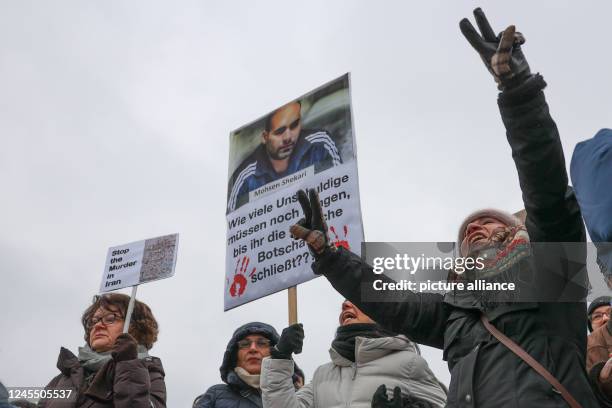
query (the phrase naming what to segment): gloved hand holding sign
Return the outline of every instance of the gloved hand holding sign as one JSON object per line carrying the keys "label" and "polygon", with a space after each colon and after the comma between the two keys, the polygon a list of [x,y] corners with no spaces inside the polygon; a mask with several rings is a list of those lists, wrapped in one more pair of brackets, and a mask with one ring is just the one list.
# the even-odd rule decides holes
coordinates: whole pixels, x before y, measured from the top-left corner
{"label": "gloved hand holding sign", "polygon": [[303,325],[300,323],[296,323],[284,329],[277,344],[271,350],[271,357],[277,359],[291,359],[293,354],[297,354],[301,353],[303,344],[304,334]]}

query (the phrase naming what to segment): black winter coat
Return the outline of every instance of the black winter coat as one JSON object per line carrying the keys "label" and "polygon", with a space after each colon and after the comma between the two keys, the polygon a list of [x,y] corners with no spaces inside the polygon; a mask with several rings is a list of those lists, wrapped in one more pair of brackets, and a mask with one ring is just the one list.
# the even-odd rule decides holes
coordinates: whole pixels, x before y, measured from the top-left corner
{"label": "black winter coat", "polygon": [[[395,332],[405,334],[416,342],[442,349],[451,373],[447,407],[544,408],[568,407],[566,403],[547,381],[488,333],[479,319],[481,314],[487,316],[491,323],[521,346],[554,375],[585,408],[598,407],[585,373],[586,347],[586,305],[584,301],[557,303],[540,302],[507,304],[489,308],[477,303],[439,294],[402,292],[402,302],[362,302],[362,283],[369,284],[383,275],[374,275],[371,268],[355,255],[342,249],[327,252],[313,264],[314,273],[322,273],[340,293],[380,324]],[[585,235],[579,207],[568,183],[563,153],[556,126],[551,117],[542,91],[546,84],[538,74],[516,89],[500,94],[498,102],[517,169],[527,216],[525,223],[531,242],[585,242]],[[560,265],[562,272],[553,277],[538,276],[538,265],[531,257],[529,261],[538,285],[555,285],[574,278],[580,269],[566,263]],[[496,193],[494,185],[491,190],[482,192],[483,196]]]}
{"label": "black winter coat", "polygon": [[231,370],[227,376],[227,384],[218,384],[211,387],[201,396],[196,399],[192,408],[262,408],[262,401],[260,391],[251,387],[246,384]]}

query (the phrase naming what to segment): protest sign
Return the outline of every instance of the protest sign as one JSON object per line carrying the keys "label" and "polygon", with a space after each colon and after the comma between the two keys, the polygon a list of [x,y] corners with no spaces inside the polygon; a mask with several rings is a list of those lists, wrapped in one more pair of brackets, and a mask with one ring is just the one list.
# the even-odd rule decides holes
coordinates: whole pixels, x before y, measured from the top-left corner
{"label": "protest sign", "polygon": [[151,281],[170,277],[174,275],[178,245],[178,234],[172,234],[109,248],[100,288],[100,293],[137,285]]}
{"label": "protest sign", "polygon": [[334,245],[342,246],[359,254],[363,234],[359,196],[356,155],[350,100],[349,74],[346,74],[276,109],[255,121],[230,133],[230,157],[226,219],[227,227],[224,309],[228,310],[248,302],[315,278],[310,266],[313,260],[305,242],[291,239],[288,228],[303,216],[297,197],[297,190],[313,188],[318,191],[323,212],[329,227],[329,236]]}

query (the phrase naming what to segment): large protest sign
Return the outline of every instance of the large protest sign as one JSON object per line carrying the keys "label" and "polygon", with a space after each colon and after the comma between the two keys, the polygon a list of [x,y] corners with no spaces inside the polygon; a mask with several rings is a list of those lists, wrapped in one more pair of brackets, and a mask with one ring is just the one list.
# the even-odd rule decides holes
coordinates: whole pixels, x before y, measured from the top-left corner
{"label": "large protest sign", "polygon": [[101,283],[100,292],[106,292],[118,289],[137,285],[151,281],[170,277],[174,275],[178,245],[178,234],[168,235],[130,243],[109,248],[108,250],[104,272]]}
{"label": "large protest sign", "polygon": [[346,74],[280,107],[251,123],[231,132],[227,209],[226,273],[224,301],[224,309],[228,310],[248,302],[309,280],[315,277],[310,267],[313,258],[304,242],[290,238],[289,227],[301,219],[302,213],[296,194],[299,189],[316,188],[319,194],[323,211],[329,227],[329,236],[334,245],[346,247],[359,254],[363,234],[358,185],[356,153],[350,101],[349,75]]}

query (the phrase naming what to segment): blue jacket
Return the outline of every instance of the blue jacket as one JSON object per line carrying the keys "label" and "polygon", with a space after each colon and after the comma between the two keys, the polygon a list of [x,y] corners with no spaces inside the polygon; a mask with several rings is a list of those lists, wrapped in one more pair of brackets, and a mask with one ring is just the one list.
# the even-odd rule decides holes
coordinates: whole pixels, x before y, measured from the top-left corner
{"label": "blue jacket", "polygon": [[[571,161],[570,170],[571,177],[574,188],[589,235],[594,243],[607,242],[612,242],[612,129],[602,129],[591,139],[578,143],[575,148]],[[612,245],[598,245],[598,262],[605,276],[612,276]]]}
{"label": "blue jacket", "polygon": [[269,183],[314,165],[316,173],[342,163],[339,152],[329,134],[325,131],[302,130],[290,159],[287,170],[280,174],[275,172],[271,165],[264,144],[260,145],[251,155],[246,158],[234,172],[229,184],[227,211],[231,212],[249,201],[248,193]]}
{"label": "blue jacket", "polygon": [[196,398],[192,408],[263,408],[260,392],[244,383],[232,370],[228,376],[228,383],[215,385],[209,388],[206,393]]}

